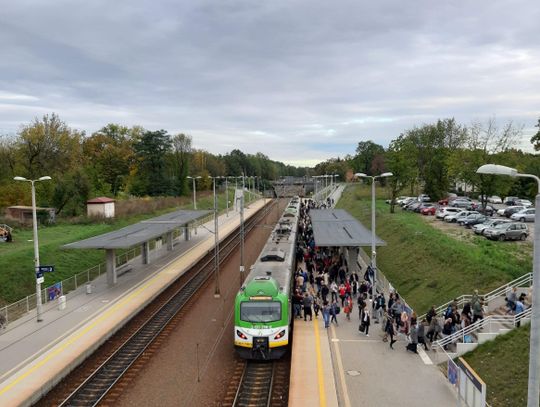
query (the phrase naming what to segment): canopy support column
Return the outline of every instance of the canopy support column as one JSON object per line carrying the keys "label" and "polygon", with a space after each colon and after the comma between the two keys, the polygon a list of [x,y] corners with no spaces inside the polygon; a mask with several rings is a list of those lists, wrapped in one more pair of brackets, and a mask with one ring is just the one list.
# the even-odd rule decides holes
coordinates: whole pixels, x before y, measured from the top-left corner
{"label": "canopy support column", "polygon": [[117,282],[116,262],[115,251],[114,249],[106,249],[106,264],[107,284],[110,286],[114,286]]}
{"label": "canopy support column", "polygon": [[166,234],[167,247],[167,251],[172,251],[173,249],[173,232],[171,231]]}
{"label": "canopy support column", "polygon": [[150,248],[148,240],[147,242],[143,242],[141,249],[142,263],[143,264],[149,264],[150,262]]}
{"label": "canopy support column", "polygon": [[188,227],[187,224],[184,228],[184,235],[185,241],[189,241],[190,239],[189,225]]}

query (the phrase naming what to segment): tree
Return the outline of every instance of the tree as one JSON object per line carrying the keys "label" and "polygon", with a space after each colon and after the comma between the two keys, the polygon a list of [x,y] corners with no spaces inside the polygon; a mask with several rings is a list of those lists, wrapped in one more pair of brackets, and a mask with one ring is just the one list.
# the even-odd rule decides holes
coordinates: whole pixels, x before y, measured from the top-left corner
{"label": "tree", "polygon": [[70,128],[54,113],[50,115],[45,115],[41,120],[36,118],[31,124],[22,127],[17,144],[17,159],[23,168],[23,176],[34,178],[46,175],[56,178],[66,173],[71,169],[80,165],[82,161],[82,154],[81,141],[84,133]]}
{"label": "tree", "polygon": [[174,182],[174,186],[173,188],[177,195],[184,195],[188,193],[187,181],[187,177],[189,174],[190,168],[189,168],[192,151],[192,137],[181,133],[174,136],[172,140],[172,149]]}
{"label": "tree", "polygon": [[372,165],[374,160],[376,156],[384,154],[384,147],[375,143],[371,140],[359,142],[356,151],[355,161],[358,172],[362,172],[368,175],[377,175],[372,173]]}
{"label": "tree", "polygon": [[167,176],[166,171],[166,154],[169,153],[172,145],[171,139],[165,130],[157,131],[146,131],[139,136],[135,141],[133,145],[136,156],[136,165],[132,187],[132,192],[137,195],[148,195],[153,196],[166,195],[170,190],[170,180]]}
{"label": "tree", "polygon": [[117,196],[118,192],[124,189],[128,178],[130,169],[134,161],[134,154],[132,141],[133,137],[133,129],[116,124],[109,124],[83,141],[83,151],[88,162],[87,167],[93,178],[94,189],[106,193],[112,193],[113,196]]}
{"label": "tree", "polygon": [[531,140],[530,140],[534,147],[535,151],[540,151],[540,118],[539,117],[537,124],[534,126],[538,128],[539,128],[539,129],[536,134],[532,136]]}
{"label": "tree", "polygon": [[395,206],[395,202],[397,197],[400,192],[409,185],[414,185],[418,176],[418,171],[414,160],[410,157],[414,157],[415,149],[410,139],[401,134],[397,139],[392,141],[385,155],[386,161],[387,169],[393,173],[393,176],[388,178],[388,182],[391,192],[391,199],[390,212],[394,214]]}

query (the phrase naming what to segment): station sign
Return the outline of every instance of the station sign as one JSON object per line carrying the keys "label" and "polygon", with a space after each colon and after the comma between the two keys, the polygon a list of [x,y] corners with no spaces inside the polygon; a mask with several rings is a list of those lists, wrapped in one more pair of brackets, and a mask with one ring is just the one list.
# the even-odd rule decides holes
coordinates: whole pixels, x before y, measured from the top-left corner
{"label": "station sign", "polygon": [[43,276],[38,278],[37,278],[36,282],[39,284],[45,283],[44,282],[44,278]]}
{"label": "station sign", "polygon": [[54,265],[41,265],[43,266],[38,266],[36,271],[39,272],[43,273],[50,272],[54,272],[55,270]]}

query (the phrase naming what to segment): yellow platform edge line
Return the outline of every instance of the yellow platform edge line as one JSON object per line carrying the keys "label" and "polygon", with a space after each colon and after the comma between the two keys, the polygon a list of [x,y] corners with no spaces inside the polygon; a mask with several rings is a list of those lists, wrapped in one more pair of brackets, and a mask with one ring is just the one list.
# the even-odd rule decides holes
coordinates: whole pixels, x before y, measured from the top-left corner
{"label": "yellow platform edge line", "polygon": [[315,340],[317,360],[317,370],[319,389],[319,405],[322,407],[326,407],[326,399],[323,369],[320,340],[318,320],[315,317],[313,326],[315,334]]}

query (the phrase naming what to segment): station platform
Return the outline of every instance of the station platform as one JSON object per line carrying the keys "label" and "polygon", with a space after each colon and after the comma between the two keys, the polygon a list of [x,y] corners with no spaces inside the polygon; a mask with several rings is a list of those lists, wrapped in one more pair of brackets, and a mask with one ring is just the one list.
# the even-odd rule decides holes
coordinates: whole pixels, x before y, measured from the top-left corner
{"label": "station platform", "polygon": [[[358,330],[360,322],[356,298],[353,298],[354,308],[348,321],[343,311],[337,316],[338,324],[332,324],[326,330],[321,312],[316,320],[313,312],[313,320],[296,319],[294,324],[289,399],[289,406],[294,407],[312,406],[327,407],[341,406],[346,407],[376,407],[397,405],[407,407],[452,407],[458,405],[457,395],[439,368],[433,364],[424,350],[418,347],[418,355],[406,350],[407,341],[403,335],[399,335],[393,349],[389,348],[389,343],[381,341],[384,335],[381,324],[376,324],[372,316],[368,337]],[[330,196],[337,202],[343,190],[341,184]],[[362,270],[366,270],[367,265],[359,255],[358,260]]]}
{"label": "station platform", "polygon": [[[85,285],[67,294],[67,308],[60,311],[54,302],[44,305],[43,322],[36,322],[35,311],[10,324],[7,329],[0,332],[0,406],[29,406],[37,401],[119,329],[134,315],[163,291],[166,287],[214,248],[213,220],[199,228],[188,241],[179,240],[169,252],[165,247],[151,252],[151,264],[142,264],[140,257],[131,261],[132,270],[119,276],[117,284],[111,287],[107,283],[105,274],[92,282],[92,293],[87,295]],[[219,238],[224,239],[240,225],[240,215],[230,210],[228,216],[224,214],[219,217]],[[261,199],[250,203],[244,211],[244,218],[248,219],[265,206],[266,200]]]}

